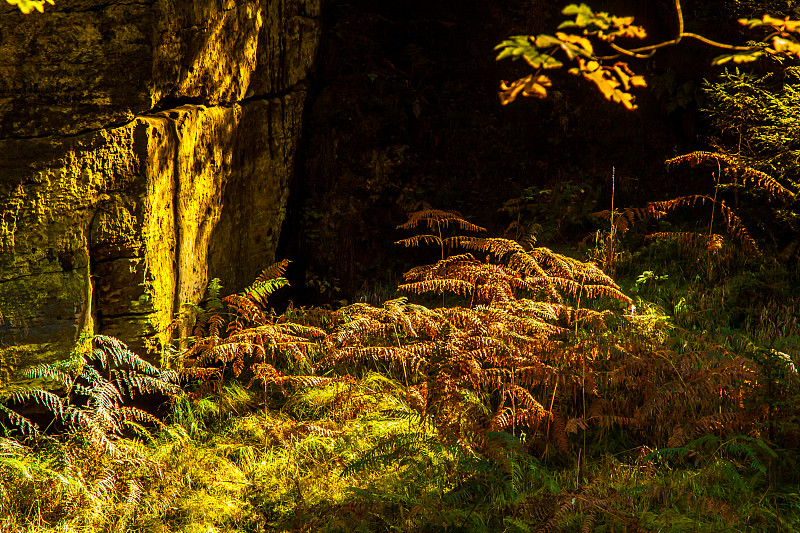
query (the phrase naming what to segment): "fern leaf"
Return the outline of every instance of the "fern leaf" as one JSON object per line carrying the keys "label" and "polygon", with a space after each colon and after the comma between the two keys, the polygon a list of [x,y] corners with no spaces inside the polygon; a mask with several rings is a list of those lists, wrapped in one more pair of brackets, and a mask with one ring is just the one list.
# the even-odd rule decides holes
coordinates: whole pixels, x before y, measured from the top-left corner
{"label": "fern leaf", "polygon": [[448,211],[432,209],[427,209],[411,213],[407,222],[398,226],[397,229],[413,229],[422,226],[428,227],[430,229],[436,229],[440,227],[447,227],[452,224],[462,230],[478,232],[485,232],[485,228],[472,224],[465,220],[459,212],[455,211]]}
{"label": "fern leaf", "polygon": [[396,241],[395,244],[402,245],[406,247],[418,247],[424,244],[430,244],[439,246],[443,245],[443,241],[439,236],[424,234],[422,235],[417,235]]}
{"label": "fern leaf", "polygon": [[30,436],[39,436],[39,430],[38,426],[27,418],[12,410],[0,403],[0,413],[3,413],[10,421],[14,426],[18,428],[23,435]]}
{"label": "fern leaf", "polygon": [[441,294],[447,292],[451,292],[464,297],[468,297],[474,289],[473,284],[466,281],[455,279],[435,279],[404,284],[398,286],[398,290],[406,291],[418,294],[423,294],[429,292],[434,292]]}
{"label": "fern leaf", "polygon": [[287,259],[284,259],[265,268],[254,281],[257,283],[264,282],[278,278],[283,277],[291,261]]}

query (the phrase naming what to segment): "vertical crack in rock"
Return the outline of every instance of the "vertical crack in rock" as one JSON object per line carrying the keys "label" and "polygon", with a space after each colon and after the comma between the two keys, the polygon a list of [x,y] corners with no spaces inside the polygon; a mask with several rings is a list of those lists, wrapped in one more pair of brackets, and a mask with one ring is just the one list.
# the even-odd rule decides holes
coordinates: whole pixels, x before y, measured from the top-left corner
{"label": "vertical crack in rock", "polygon": [[174,239],[173,268],[175,284],[172,305],[172,311],[175,315],[180,312],[181,300],[182,275],[181,268],[182,246],[182,236],[183,222],[181,216],[180,202],[181,198],[180,151],[181,138],[178,129],[177,120],[169,118],[166,121],[169,126],[168,130],[172,138],[173,151],[172,158],[173,162],[172,187],[172,204]]}

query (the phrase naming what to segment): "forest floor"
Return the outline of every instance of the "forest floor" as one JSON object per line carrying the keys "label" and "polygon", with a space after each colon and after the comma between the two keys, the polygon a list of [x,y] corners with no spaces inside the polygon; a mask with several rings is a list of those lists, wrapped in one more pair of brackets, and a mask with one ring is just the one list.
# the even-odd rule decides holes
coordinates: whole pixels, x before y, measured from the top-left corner
{"label": "forest floor", "polygon": [[[282,285],[278,264],[248,290],[225,299],[213,293],[195,318],[199,328],[180,357],[183,391],[173,390],[161,421],[117,403],[106,385],[142,392],[158,387],[144,377],[106,378],[92,372],[89,353],[76,368],[71,384],[82,384],[83,406],[61,412],[61,434],[24,439],[10,431],[0,441],[0,531],[148,531],[152,532],[271,531],[602,531],[776,531],[800,531],[800,379],[800,314],[785,283],[790,277],[779,265],[747,261],[737,248],[730,257],[674,242],[656,243],[635,254],[617,256],[612,266],[621,282],[619,287],[594,266],[541,248],[525,249],[509,240],[477,238],[461,242],[496,257],[490,264],[463,253],[415,270],[402,288],[427,306],[401,298],[375,304],[357,303],[335,311],[290,309],[280,317],[266,313],[266,297]],[[125,353],[117,343],[96,336],[100,367]],[[472,288],[465,294],[456,282],[468,279]],[[455,295],[427,294],[438,286]],[[594,257],[601,264],[606,250],[597,248]],[[152,370],[151,379],[168,379]]]}

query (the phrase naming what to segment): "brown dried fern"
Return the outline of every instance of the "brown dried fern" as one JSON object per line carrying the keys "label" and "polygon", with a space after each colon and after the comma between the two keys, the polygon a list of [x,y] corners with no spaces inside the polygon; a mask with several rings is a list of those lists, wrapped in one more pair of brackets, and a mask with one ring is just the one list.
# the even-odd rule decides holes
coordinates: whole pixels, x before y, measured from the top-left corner
{"label": "brown dried fern", "polygon": [[687,163],[693,166],[704,163],[713,162],[719,165],[723,163],[727,166],[725,174],[736,174],[743,179],[744,182],[749,182],[757,186],[762,187],[774,195],[790,199],[795,197],[794,193],[780,184],[773,178],[767,174],[749,167],[743,166],[733,157],[717,152],[696,151],[672,159],[666,160],[665,164],[669,165]]}

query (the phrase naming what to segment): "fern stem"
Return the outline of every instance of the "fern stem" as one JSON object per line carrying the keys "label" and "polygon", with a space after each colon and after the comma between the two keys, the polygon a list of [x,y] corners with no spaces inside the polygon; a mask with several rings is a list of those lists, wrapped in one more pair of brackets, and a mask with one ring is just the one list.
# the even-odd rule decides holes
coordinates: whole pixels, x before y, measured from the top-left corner
{"label": "fern stem", "polygon": [[[721,174],[721,164],[718,158],[717,163],[718,168],[715,177],[714,195],[712,199],[712,209],[708,233],[708,239],[711,239],[713,227],[716,204],[716,200],[719,188],[719,181]],[[712,262],[711,255],[711,247],[707,245],[707,280],[711,279]]]}
{"label": "fern stem", "polygon": [[548,419],[546,432],[545,447],[545,455],[546,457],[549,445],[550,438],[549,440],[550,427],[553,417],[553,407],[558,385],[558,377],[556,376],[554,388],[550,403],[549,408],[550,417]]}
{"label": "fern stem", "polygon": [[[585,388],[586,366],[586,354],[585,351],[581,355],[581,362],[582,368],[581,372],[582,384],[581,390],[582,394],[582,415],[584,422],[586,419],[586,403]],[[575,330],[575,339],[577,343],[578,318],[578,313],[580,309],[582,294],[584,290],[585,280],[585,274],[584,274],[581,281],[581,288],[579,292],[575,312],[575,318],[574,322]],[[585,460],[586,438],[586,430],[583,428],[583,440],[584,462]],[[612,198],[612,216],[613,214],[613,196]]]}
{"label": "fern stem", "polygon": [[615,196],[615,167],[612,166],[612,193],[611,204],[610,227],[610,238],[608,248],[607,248],[605,269],[610,275],[612,272],[612,268],[614,253],[614,242],[616,234],[615,221],[614,217],[615,213],[615,208],[614,204]]}

